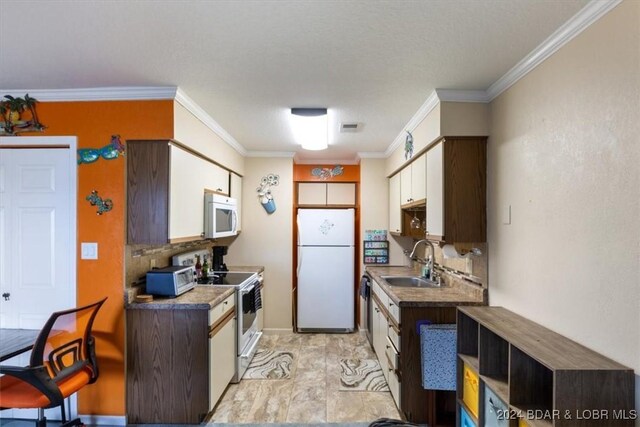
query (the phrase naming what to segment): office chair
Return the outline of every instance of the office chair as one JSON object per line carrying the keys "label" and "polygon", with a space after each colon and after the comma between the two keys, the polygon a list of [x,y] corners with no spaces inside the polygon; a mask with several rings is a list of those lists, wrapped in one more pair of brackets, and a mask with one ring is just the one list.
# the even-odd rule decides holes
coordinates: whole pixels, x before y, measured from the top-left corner
{"label": "office chair", "polygon": [[37,337],[32,350],[29,367],[0,366],[0,374],[4,374],[0,379],[0,409],[21,408],[38,408],[37,427],[46,427],[46,419],[43,410],[60,406],[62,418],[62,427],[83,425],[79,418],[67,422],[65,410],[65,399],[86,385],[95,382],[98,377],[98,369],[95,351],[95,340],[91,333],[92,325],[98,311],[107,298],[86,306],[53,313]]}

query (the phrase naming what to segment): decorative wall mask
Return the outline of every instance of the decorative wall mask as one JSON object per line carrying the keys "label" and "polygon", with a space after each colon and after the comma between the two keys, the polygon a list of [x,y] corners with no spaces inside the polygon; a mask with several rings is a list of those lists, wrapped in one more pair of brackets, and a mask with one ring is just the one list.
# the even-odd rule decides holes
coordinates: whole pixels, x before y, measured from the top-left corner
{"label": "decorative wall mask", "polygon": [[4,99],[0,101],[0,135],[7,135],[12,136],[24,132],[44,131],[45,127],[39,122],[36,110],[36,104],[38,101],[26,94],[24,98],[16,97],[9,95],[5,95]]}
{"label": "decorative wall mask", "polygon": [[341,165],[337,165],[333,168],[322,168],[318,167],[311,170],[311,175],[315,177],[319,178],[323,180],[327,180],[332,178],[336,176],[342,175],[344,173],[344,169]]}
{"label": "decorative wall mask", "polygon": [[89,201],[91,206],[98,206],[97,215],[102,215],[103,213],[111,211],[113,207],[113,202],[110,198],[103,199],[99,196],[97,190],[93,190],[90,195],[86,196],[86,200]]}
{"label": "decorative wall mask", "polygon": [[125,156],[125,147],[120,140],[120,135],[112,135],[110,143],[101,148],[97,149],[92,148],[80,149],[77,150],[78,157],[77,164],[88,163],[92,163],[96,161],[101,157],[107,160],[118,158],[120,155]]}
{"label": "decorative wall mask", "polygon": [[413,149],[414,147],[413,142],[413,138],[412,134],[408,131],[407,132],[406,130],[407,134],[405,142],[405,160],[406,160],[410,159],[413,155]]}
{"label": "decorative wall mask", "polygon": [[260,185],[257,189],[259,202],[268,214],[272,214],[276,210],[276,206],[271,191],[271,187],[279,185],[279,175],[275,174],[269,174],[261,179]]}

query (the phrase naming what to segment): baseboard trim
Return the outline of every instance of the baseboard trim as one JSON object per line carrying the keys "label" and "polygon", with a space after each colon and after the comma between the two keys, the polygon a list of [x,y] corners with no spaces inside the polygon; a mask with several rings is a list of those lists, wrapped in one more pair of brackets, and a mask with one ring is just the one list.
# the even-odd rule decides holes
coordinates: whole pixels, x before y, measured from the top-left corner
{"label": "baseboard trim", "polygon": [[84,424],[91,425],[98,425],[121,426],[126,426],[126,416],[118,416],[96,415],[84,415],[80,414],[78,417],[81,419]]}
{"label": "baseboard trim", "polygon": [[263,328],[263,334],[268,335],[275,335],[291,333],[293,332],[293,328]]}

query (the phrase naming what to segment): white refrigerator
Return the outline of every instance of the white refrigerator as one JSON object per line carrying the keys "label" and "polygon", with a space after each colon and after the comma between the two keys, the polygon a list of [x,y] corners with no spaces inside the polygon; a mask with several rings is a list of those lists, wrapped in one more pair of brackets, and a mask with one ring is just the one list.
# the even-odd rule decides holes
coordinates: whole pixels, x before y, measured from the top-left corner
{"label": "white refrigerator", "polygon": [[354,209],[299,209],[297,218],[298,236],[297,297],[297,327],[299,331],[350,332],[354,330]]}

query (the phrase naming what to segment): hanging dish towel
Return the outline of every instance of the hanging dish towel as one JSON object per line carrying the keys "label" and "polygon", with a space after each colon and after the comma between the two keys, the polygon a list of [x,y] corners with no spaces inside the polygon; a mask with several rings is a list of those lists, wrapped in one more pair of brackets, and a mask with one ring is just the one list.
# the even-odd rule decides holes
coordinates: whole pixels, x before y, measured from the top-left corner
{"label": "hanging dish towel", "polygon": [[255,285],[254,292],[254,306],[256,311],[262,308],[262,301],[261,294],[262,282],[259,282],[259,283]]}
{"label": "hanging dish towel", "polygon": [[422,380],[424,389],[437,390],[448,390],[452,391],[456,390],[456,324],[424,324],[420,326],[421,343],[422,365]]}

